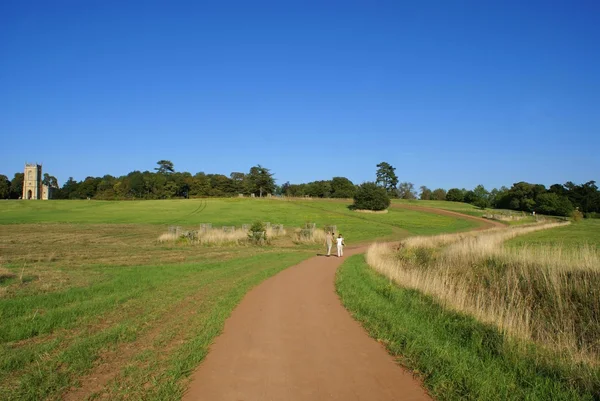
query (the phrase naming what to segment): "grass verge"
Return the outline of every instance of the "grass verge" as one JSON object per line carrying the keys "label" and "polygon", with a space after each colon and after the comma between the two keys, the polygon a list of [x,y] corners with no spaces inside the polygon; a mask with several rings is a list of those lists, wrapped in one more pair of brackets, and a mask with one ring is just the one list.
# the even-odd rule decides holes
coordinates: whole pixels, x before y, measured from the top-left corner
{"label": "grass verge", "polygon": [[431,298],[415,290],[404,289],[395,285],[388,279],[371,270],[366,263],[363,254],[349,258],[339,269],[336,280],[336,288],[344,305],[375,339],[384,344],[388,350],[402,365],[406,366],[423,378],[425,385],[434,397],[439,400],[599,400],[598,386],[589,389],[572,381],[567,368],[538,361],[533,354],[512,345],[509,339],[493,327],[481,323],[471,317],[447,310]]}

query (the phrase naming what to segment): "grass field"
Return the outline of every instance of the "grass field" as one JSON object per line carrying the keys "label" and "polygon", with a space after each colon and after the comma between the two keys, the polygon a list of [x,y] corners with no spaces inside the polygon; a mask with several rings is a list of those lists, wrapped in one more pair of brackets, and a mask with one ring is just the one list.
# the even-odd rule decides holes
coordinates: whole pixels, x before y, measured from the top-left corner
{"label": "grass field", "polygon": [[17,400],[108,398],[157,400],[178,399],[186,385],[186,378],[204,356],[212,339],[219,333],[226,318],[248,289],[281,270],[315,254],[318,246],[298,245],[283,239],[265,247],[243,246],[193,246],[182,242],[161,244],[156,240],[171,224],[194,228],[203,223],[240,226],[259,220],[283,224],[288,228],[299,227],[308,221],[321,225],[336,224],[350,245],[378,238],[401,238],[415,234],[425,235],[468,230],[477,224],[469,221],[396,208],[385,215],[361,214],[348,210],[345,203],[321,201],[290,202],[277,200],[244,199],[101,202],[97,201],[0,202],[0,399]]}
{"label": "grass field", "polygon": [[385,343],[392,354],[402,356],[401,362],[422,373],[429,388],[439,399],[479,399],[483,400],[526,399],[584,399],[597,400],[600,393],[600,367],[598,363],[600,331],[600,262],[598,221],[586,220],[581,222],[540,230],[540,226],[507,228],[490,232],[408,239],[399,247],[371,246],[365,258],[358,257],[346,262],[338,273],[337,289],[346,306],[374,337]]}
{"label": "grass field", "polygon": [[579,247],[587,245],[600,249],[600,219],[586,219],[579,222],[571,224],[567,226],[548,231],[542,231],[515,238],[509,241],[508,245],[519,247],[530,246],[562,246],[566,248]]}
{"label": "grass field", "polygon": [[496,209],[481,209],[471,204],[460,202],[439,201],[429,200],[409,200],[393,199],[393,204],[420,206],[452,211],[478,217],[482,217],[485,215],[497,215],[514,216],[520,218],[511,221],[506,219],[504,222],[509,225],[516,225],[527,224],[536,222],[536,220],[533,216],[520,212],[510,210]]}
{"label": "grass field", "polygon": [[338,271],[336,286],[344,305],[375,339],[384,344],[391,354],[422,377],[425,385],[437,400],[540,400],[597,400],[597,388],[587,389],[580,387],[571,379],[569,370],[539,360],[539,356],[515,351],[503,334],[493,327],[481,323],[471,317],[445,309],[433,299],[415,290],[404,289],[391,283],[389,279],[373,271],[366,263],[363,255],[357,255],[347,260]]}

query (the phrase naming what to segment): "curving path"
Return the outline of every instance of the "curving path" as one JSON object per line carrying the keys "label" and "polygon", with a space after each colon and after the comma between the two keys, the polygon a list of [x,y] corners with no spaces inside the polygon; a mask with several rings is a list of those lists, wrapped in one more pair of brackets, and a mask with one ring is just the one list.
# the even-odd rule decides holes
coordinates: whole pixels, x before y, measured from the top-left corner
{"label": "curving path", "polygon": [[[285,270],[251,290],[226,321],[223,334],[216,339],[208,355],[193,375],[191,383],[183,398],[186,401],[260,401],[341,400],[345,401],[432,400],[411,373],[399,366],[380,344],[373,340],[340,303],[334,287],[335,272],[344,258],[317,256]],[[366,246],[346,250],[344,257],[364,252]]]}

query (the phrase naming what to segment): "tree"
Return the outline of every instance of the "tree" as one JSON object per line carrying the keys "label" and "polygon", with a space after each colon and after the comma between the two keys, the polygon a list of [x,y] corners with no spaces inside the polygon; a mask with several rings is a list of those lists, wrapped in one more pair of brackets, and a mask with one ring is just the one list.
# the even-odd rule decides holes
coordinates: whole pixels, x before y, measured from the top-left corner
{"label": "tree", "polygon": [[235,193],[239,194],[243,194],[247,192],[246,189],[246,174],[245,174],[241,172],[233,172],[230,174],[230,178],[232,183],[232,188]]}
{"label": "tree", "polygon": [[357,209],[378,211],[387,209],[390,204],[390,199],[387,192],[384,187],[380,186],[372,182],[367,182],[360,185],[354,197],[354,203],[352,206],[353,209]]}
{"label": "tree", "polygon": [[421,190],[420,195],[420,200],[431,200],[433,194],[431,190],[425,186],[421,186],[420,189]]}
{"label": "tree", "polygon": [[211,189],[211,185],[210,180],[205,173],[200,172],[193,176],[192,184],[190,188],[190,195],[201,196],[209,196]]}
{"label": "tree", "polygon": [[224,175],[220,174],[210,174],[206,176],[209,178],[211,187],[209,194],[210,196],[225,197],[233,195],[235,191],[233,187],[233,181],[228,177]]}
{"label": "tree", "polygon": [[159,167],[157,167],[153,170],[155,170],[160,174],[164,174],[173,173],[174,171],[174,165],[171,161],[165,160],[161,160],[157,162],[157,163]]}
{"label": "tree", "polygon": [[74,177],[69,177],[69,179],[63,184],[62,191],[62,197],[65,199],[75,199],[79,198],[78,189],[79,184],[72,178]]}
{"label": "tree", "polygon": [[287,196],[296,197],[302,197],[307,194],[305,192],[306,188],[306,184],[291,184],[287,189]]}
{"label": "tree", "polygon": [[289,181],[287,181],[280,187],[281,195],[288,196],[289,196],[288,192],[291,185]]}
{"label": "tree", "polygon": [[489,206],[489,192],[485,189],[483,185],[478,185],[475,189],[471,191],[467,191],[464,195],[464,202],[472,204],[482,209],[484,209]]}
{"label": "tree", "polygon": [[446,197],[447,193],[445,189],[439,188],[437,189],[435,189],[432,194],[432,198],[433,200],[444,201],[446,200]]}
{"label": "tree", "polygon": [[399,184],[397,191],[398,197],[402,199],[416,199],[417,197],[416,191],[414,189],[414,184],[409,182],[404,182]]}
{"label": "tree", "polygon": [[356,186],[348,178],[342,177],[334,177],[331,181],[331,192],[332,190],[331,197],[334,198],[353,198],[356,193]]}
{"label": "tree", "polygon": [[3,175],[0,175],[0,199],[7,199],[10,197],[11,191],[10,189],[11,183],[7,176]]}
{"label": "tree", "polygon": [[11,181],[10,190],[10,195],[11,199],[18,199],[22,196],[23,192],[24,177],[24,173],[16,173]]}
{"label": "tree", "polygon": [[462,190],[457,188],[452,188],[447,192],[446,199],[448,201],[459,202],[463,202],[464,200],[464,194]]}
{"label": "tree", "polygon": [[249,173],[247,177],[249,185],[249,192],[262,197],[264,193],[273,193],[275,188],[275,181],[272,174],[269,169],[261,166],[262,165],[258,165],[251,168]]}
{"label": "tree", "polygon": [[319,181],[316,181],[306,184],[305,189],[305,194],[311,197],[326,198],[330,197],[332,190],[331,181],[323,180]]}
{"label": "tree", "polygon": [[572,204],[566,196],[562,195],[558,195],[553,192],[547,192],[549,193],[542,194],[538,196],[535,209],[537,213],[549,215],[563,216],[567,217],[571,215],[574,210],[574,208]]}
{"label": "tree", "polygon": [[47,173],[44,173],[42,182],[45,186],[46,185],[51,188],[58,188],[58,182],[56,178],[57,177],[52,176]]}
{"label": "tree", "polygon": [[395,190],[398,183],[398,178],[395,173],[395,168],[386,162],[380,162],[376,167],[378,168],[376,175],[377,176],[376,183],[377,185],[381,185],[387,192],[389,195],[394,196],[396,195]]}

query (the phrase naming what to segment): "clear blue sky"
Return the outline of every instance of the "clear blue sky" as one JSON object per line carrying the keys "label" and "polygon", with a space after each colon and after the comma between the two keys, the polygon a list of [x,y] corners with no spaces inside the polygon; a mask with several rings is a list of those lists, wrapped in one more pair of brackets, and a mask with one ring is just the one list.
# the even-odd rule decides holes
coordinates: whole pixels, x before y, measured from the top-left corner
{"label": "clear blue sky", "polygon": [[273,170],[279,184],[289,180],[294,183],[345,176],[357,183],[374,179],[377,162],[386,161],[396,167],[400,180],[431,187],[496,187],[523,180],[546,184],[600,180],[600,1],[485,1],[272,1],[182,1],[1,0],[0,7],[0,173],[12,177],[27,162],[39,162],[62,183],[70,176],[82,181],[86,176],[123,175],[133,170],[152,170],[159,159],[172,160],[177,171],[217,173],[244,172],[259,163]]}

